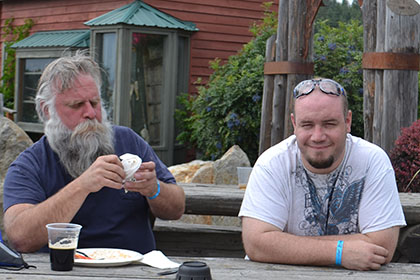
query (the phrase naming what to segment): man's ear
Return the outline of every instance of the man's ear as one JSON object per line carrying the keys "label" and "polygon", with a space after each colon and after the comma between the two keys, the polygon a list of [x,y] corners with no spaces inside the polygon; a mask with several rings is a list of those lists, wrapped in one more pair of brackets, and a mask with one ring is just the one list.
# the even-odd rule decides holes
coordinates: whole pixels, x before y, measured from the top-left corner
{"label": "man's ear", "polygon": [[291,113],[291,118],[292,124],[294,128],[294,131],[296,129],[296,125],[295,118],[293,113]]}
{"label": "man's ear", "polygon": [[45,119],[49,119],[50,117],[49,111],[47,105],[46,107],[45,102],[41,102],[41,105],[40,103]]}
{"label": "man's ear", "polygon": [[346,117],[346,125],[347,133],[350,133],[351,131],[352,115],[352,111],[350,110],[349,109]]}

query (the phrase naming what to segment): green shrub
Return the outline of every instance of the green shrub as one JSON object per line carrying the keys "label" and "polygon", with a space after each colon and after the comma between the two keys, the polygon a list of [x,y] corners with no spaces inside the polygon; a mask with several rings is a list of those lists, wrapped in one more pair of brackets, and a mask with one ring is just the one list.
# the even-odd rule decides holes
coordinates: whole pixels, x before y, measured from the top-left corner
{"label": "green shrub", "polygon": [[391,161],[394,167],[397,184],[400,192],[420,192],[420,175],[418,175],[420,168],[420,160],[419,156],[420,152],[420,120],[416,120],[410,127],[401,129],[401,135],[396,139],[395,145],[390,154]]}
{"label": "green shrub", "polygon": [[363,73],[361,65],[363,50],[363,26],[359,21],[353,20],[348,23],[344,23],[340,22],[337,28],[329,26],[327,21],[322,21],[318,22],[318,31],[314,36],[314,53],[315,75],[329,78],[336,80],[345,88],[348,95],[349,107],[353,111],[352,129],[352,134],[363,138],[364,134],[363,107]]}
{"label": "green shrub", "polygon": [[[231,56],[225,64],[221,65],[218,59],[211,63],[211,67],[214,71],[206,86],[198,86],[198,95],[193,97],[187,94],[182,95],[178,100],[184,108],[176,111],[176,116],[181,133],[177,136],[177,140],[198,150],[197,158],[206,159],[218,159],[233,145],[237,144],[246,152],[251,162],[255,161],[258,155],[259,139],[259,133],[263,87],[263,70],[265,59],[265,47],[266,41],[271,35],[276,33],[277,15],[267,9],[263,23],[259,25],[254,25],[251,30],[255,37],[252,41],[245,45],[237,55]],[[345,87],[349,96],[349,106],[353,113],[352,134],[363,137],[363,81],[361,65],[363,46],[363,31],[361,23],[356,20],[346,24],[342,23],[336,28],[329,26],[327,21],[320,21],[317,29],[318,33],[314,37],[314,53],[315,75],[335,79]]]}
{"label": "green shrub", "polygon": [[5,55],[3,74],[0,80],[1,80],[0,93],[4,94],[4,102],[6,107],[10,108],[14,108],[14,96],[15,74],[15,68],[16,64],[15,51],[11,46],[15,43],[25,38],[29,35],[30,30],[34,24],[33,19],[26,19],[23,25],[19,26],[13,26],[14,18],[10,18],[5,20],[4,26],[2,29],[3,33],[2,37],[5,39],[4,44],[4,57]]}
{"label": "green shrub", "polygon": [[263,22],[258,25],[254,24],[251,30],[255,38],[244,46],[237,55],[231,56],[225,64],[221,65],[219,58],[213,61],[210,66],[215,72],[210,76],[207,86],[198,86],[198,95],[194,97],[184,94],[178,100],[185,108],[176,111],[176,116],[183,130],[176,139],[183,143],[190,143],[199,149],[203,154],[199,157],[203,159],[215,159],[220,157],[233,145],[237,144],[246,152],[251,162],[255,161],[258,153],[259,133],[263,84],[264,77],[263,70],[265,59],[265,45],[268,38],[276,32],[277,14],[269,11],[270,3],[268,3]]}

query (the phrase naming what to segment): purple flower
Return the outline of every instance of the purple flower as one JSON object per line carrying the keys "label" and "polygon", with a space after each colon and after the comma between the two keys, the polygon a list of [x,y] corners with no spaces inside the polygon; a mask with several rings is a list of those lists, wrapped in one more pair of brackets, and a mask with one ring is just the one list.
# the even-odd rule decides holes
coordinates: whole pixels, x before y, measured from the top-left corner
{"label": "purple flower", "polygon": [[261,99],[261,95],[260,97],[257,93],[256,95],[252,96],[252,100],[255,102],[257,102]]}
{"label": "purple flower", "polygon": [[333,51],[334,50],[335,50],[337,46],[336,43],[329,43],[328,46],[329,49]]}
{"label": "purple flower", "polygon": [[212,107],[208,106],[207,108],[206,106],[206,111],[208,112],[212,111]]}
{"label": "purple flower", "polygon": [[216,147],[219,151],[220,150],[222,149],[222,145],[221,142],[217,142]]}
{"label": "purple flower", "polygon": [[341,74],[345,74],[349,73],[349,70],[347,68],[343,67],[339,70],[340,75]]}
{"label": "purple flower", "polygon": [[323,42],[325,40],[324,36],[320,36],[320,38],[319,36],[317,40],[321,42]]}
{"label": "purple flower", "polygon": [[230,119],[227,123],[228,128],[231,129],[234,127],[234,122],[231,120]]}

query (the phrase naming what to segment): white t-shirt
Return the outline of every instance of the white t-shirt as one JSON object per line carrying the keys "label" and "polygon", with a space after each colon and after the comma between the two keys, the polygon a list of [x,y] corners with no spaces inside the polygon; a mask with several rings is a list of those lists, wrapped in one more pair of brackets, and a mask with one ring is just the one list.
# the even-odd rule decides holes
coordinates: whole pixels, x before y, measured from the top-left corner
{"label": "white t-shirt", "polygon": [[344,160],[337,169],[329,174],[314,174],[307,170],[302,163],[296,139],[294,135],[267,150],[259,157],[251,173],[239,215],[255,218],[271,224],[285,232],[304,236],[327,235],[374,232],[396,226],[405,226],[406,224],[399,197],[393,168],[387,154],[379,147],[362,139],[348,134],[346,141],[346,150]]}

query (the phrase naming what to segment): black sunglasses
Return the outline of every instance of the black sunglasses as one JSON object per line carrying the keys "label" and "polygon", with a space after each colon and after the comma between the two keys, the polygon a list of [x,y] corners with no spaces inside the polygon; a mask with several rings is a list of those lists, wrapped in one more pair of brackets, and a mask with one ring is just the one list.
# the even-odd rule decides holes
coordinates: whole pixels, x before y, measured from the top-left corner
{"label": "black sunglasses", "polygon": [[293,95],[295,99],[296,99],[304,95],[307,95],[311,93],[315,88],[318,84],[320,90],[325,93],[338,96],[342,95],[346,97],[346,93],[343,87],[338,83],[333,80],[329,79],[317,79],[315,80],[305,80],[301,82],[297,85],[293,91]]}

